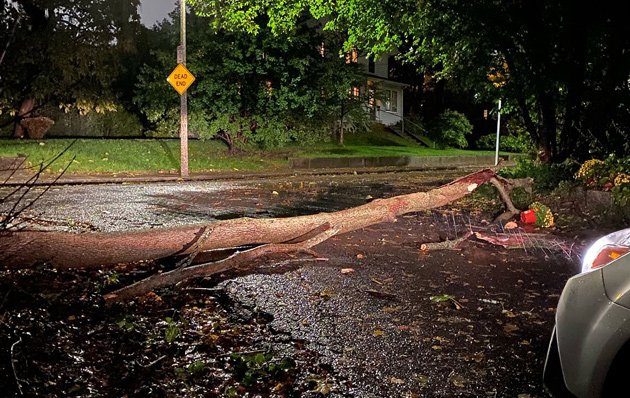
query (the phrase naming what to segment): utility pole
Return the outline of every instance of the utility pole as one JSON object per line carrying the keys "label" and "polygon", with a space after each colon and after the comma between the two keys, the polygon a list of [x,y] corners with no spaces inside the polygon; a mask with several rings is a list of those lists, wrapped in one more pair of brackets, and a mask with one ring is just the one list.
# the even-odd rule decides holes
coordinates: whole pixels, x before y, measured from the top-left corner
{"label": "utility pole", "polygon": [[496,139],[496,145],[495,164],[496,167],[499,163],[499,155],[500,133],[501,112],[501,108],[502,104],[501,99],[499,99],[498,106],[497,118]]}
{"label": "utility pole", "polygon": [[[187,93],[185,92],[180,95],[180,177],[185,178],[189,177],[188,156],[188,118]],[[178,48],[177,60],[178,64],[186,65],[186,0],[180,0],[180,45]]]}

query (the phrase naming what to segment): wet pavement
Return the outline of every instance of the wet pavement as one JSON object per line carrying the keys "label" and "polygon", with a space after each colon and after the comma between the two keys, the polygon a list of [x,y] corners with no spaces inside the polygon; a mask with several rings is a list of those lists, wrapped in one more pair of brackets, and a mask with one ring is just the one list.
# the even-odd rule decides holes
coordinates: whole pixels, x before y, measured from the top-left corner
{"label": "wet pavement", "polygon": [[[447,208],[401,217],[396,223],[379,225],[333,238],[316,248],[321,260],[295,258],[289,271],[278,274],[261,273],[230,279],[219,285],[239,307],[268,315],[272,334],[303,343],[317,355],[318,365],[330,369],[330,396],[359,397],[545,397],[541,382],[542,368],[556,304],[565,280],[579,270],[574,260],[546,251],[503,250],[480,242],[468,241],[457,251],[448,250],[423,253],[418,249],[422,243],[458,237],[469,228],[478,226],[491,215],[469,209],[460,203]],[[332,176],[301,176],[253,181],[174,183],[54,187],[28,212],[51,222],[42,227],[110,231],[175,225],[239,217],[287,216],[336,210],[358,205],[374,198],[387,197],[435,187],[462,173],[451,171]]]}

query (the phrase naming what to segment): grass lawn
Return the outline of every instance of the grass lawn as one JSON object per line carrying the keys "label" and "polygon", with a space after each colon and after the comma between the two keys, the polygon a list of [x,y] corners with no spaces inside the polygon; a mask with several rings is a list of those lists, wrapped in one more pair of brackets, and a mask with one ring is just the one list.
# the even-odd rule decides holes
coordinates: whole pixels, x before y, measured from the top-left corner
{"label": "grass lawn", "polygon": [[[369,133],[347,135],[345,147],[330,143],[322,143],[306,146],[297,145],[270,151],[249,151],[241,155],[231,155],[227,153],[225,145],[217,141],[189,141],[190,168],[191,172],[236,170],[243,171],[276,170],[287,167],[287,157],[358,157],[381,156],[420,156],[493,155],[492,151],[475,151],[455,149],[442,150],[422,147],[415,143],[378,129]],[[166,140],[154,139],[78,139],[70,149],[47,170],[56,174],[75,156],[73,163],[67,173],[116,173],[123,172],[176,173],[179,169],[179,141],[175,139]],[[72,143],[73,139],[48,139],[39,141],[0,139],[0,157],[9,156],[26,155],[30,164],[35,165],[53,158],[60,153]]]}
{"label": "grass lawn", "polygon": [[469,156],[494,155],[494,151],[476,151],[450,148],[446,149],[437,149],[421,146],[414,141],[399,137],[391,133],[387,132],[381,127],[376,127],[371,131],[366,133],[354,134],[347,134],[345,140],[345,146],[340,146],[333,143],[321,143],[308,148],[302,148],[298,147],[294,148],[295,152],[293,156],[312,157],[359,157],[382,156]]}
{"label": "grass lawn", "polygon": [[[78,139],[70,149],[49,168],[49,172],[58,172],[75,156],[73,163],[67,173],[72,173],[161,172],[179,172],[179,140],[137,139]],[[267,156],[261,152],[249,153],[245,156],[230,156],[226,151],[225,145],[216,141],[202,141],[190,140],[189,145],[189,165],[191,171],[246,170],[252,171],[282,167],[287,161]],[[72,143],[73,139],[50,139],[35,141],[1,139],[0,144],[0,156],[15,156],[21,154],[26,155],[30,164],[35,165],[53,158]]]}

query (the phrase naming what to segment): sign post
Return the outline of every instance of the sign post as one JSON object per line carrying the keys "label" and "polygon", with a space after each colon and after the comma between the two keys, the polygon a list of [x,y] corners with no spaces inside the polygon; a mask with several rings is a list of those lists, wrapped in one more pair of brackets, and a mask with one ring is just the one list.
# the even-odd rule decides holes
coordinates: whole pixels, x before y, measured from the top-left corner
{"label": "sign post", "polygon": [[188,156],[188,122],[187,95],[186,91],[195,80],[194,76],[186,67],[186,5],[185,0],[180,0],[180,45],[177,50],[177,60],[178,64],[168,77],[167,80],[180,95],[180,177],[185,178],[189,177]]}
{"label": "sign post", "polygon": [[501,108],[502,104],[501,99],[499,99],[498,106],[497,119],[496,140],[496,145],[495,164],[496,167],[499,163],[499,154],[500,136],[500,132],[501,112]]}

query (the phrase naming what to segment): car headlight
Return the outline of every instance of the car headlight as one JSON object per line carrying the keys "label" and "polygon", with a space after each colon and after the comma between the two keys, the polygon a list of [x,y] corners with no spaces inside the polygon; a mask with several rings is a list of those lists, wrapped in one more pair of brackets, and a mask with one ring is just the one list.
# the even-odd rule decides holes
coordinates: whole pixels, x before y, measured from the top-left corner
{"label": "car headlight", "polygon": [[630,252],[630,228],[612,233],[597,240],[585,253],[582,263],[582,272],[588,272],[602,267]]}

